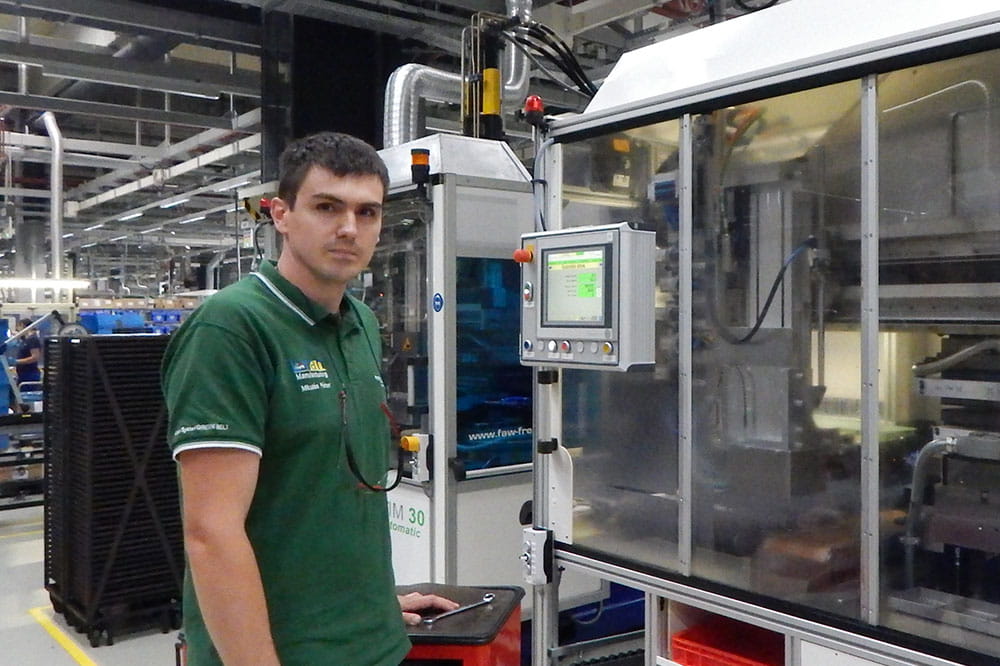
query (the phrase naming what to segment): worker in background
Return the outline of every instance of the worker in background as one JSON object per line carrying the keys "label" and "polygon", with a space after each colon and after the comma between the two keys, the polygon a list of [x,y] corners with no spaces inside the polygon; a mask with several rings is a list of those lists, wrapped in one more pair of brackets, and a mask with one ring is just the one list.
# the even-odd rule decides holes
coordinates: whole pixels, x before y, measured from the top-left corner
{"label": "worker in background", "polygon": [[380,157],[370,145],[344,134],[323,133],[292,142],[281,156],[278,196],[271,201],[272,218],[284,241],[278,262],[263,261],[259,270],[208,299],[175,332],[163,359],[163,384],[170,415],[169,440],[180,469],[185,544],[188,561],[183,608],[189,665],[398,665],[409,649],[404,623],[418,624],[421,609],[452,610],[458,604],[434,595],[395,596],[386,497],[382,491],[391,462],[378,328],[373,312],[345,292],[346,285],[368,264],[379,238],[388,173]]}
{"label": "worker in background", "polygon": [[[32,330],[20,340],[15,366],[18,384],[25,382],[37,382],[41,380],[41,374],[39,365],[41,358],[41,342],[36,331]],[[32,319],[24,318],[18,321],[16,332],[22,331],[32,324]]]}

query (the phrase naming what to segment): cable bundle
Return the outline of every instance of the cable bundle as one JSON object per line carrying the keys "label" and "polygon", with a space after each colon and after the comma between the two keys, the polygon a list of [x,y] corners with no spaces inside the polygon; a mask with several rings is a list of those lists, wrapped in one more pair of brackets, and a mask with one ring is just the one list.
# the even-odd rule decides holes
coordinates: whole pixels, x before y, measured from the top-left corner
{"label": "cable bundle", "polygon": [[[588,76],[568,45],[553,31],[541,23],[531,21],[527,23],[505,26],[499,34],[523,52],[535,65],[556,81],[560,81],[559,77],[554,74],[539,61],[543,58],[554,64],[575,86],[576,91],[588,98],[592,98],[597,93],[597,87]],[[575,89],[564,85],[569,90]]]}

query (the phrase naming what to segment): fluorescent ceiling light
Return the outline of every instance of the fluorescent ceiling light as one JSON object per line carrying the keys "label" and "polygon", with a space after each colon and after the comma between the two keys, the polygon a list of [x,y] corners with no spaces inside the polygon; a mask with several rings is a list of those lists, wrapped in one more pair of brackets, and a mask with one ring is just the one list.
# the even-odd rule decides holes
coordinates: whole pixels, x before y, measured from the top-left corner
{"label": "fluorescent ceiling light", "polygon": [[117,221],[126,221],[138,218],[142,216],[144,212],[141,211],[134,213],[120,217]]}
{"label": "fluorescent ceiling light", "polygon": [[186,202],[190,201],[190,198],[181,198],[183,199],[176,200],[168,203],[160,204],[159,208],[165,209],[174,207]]}
{"label": "fluorescent ceiling light", "polygon": [[73,237],[76,235],[73,233],[67,233],[62,235],[63,238],[68,238]]}
{"label": "fluorescent ceiling light", "polygon": [[140,231],[139,233],[141,234],[145,234],[154,232],[162,230],[162,226],[158,227],[156,227]]}
{"label": "fluorescent ceiling light", "polygon": [[81,248],[87,248],[96,246],[98,244],[95,242],[91,242],[93,243],[89,243],[81,245]]}
{"label": "fluorescent ceiling light", "polygon": [[83,289],[90,287],[90,281],[85,279],[58,279],[36,278],[0,278],[0,288],[59,289]]}
{"label": "fluorescent ceiling light", "polygon": [[198,221],[205,220],[207,216],[203,215],[201,216],[195,217],[180,221],[181,222],[177,223],[182,225],[192,223]]}
{"label": "fluorescent ceiling light", "polygon": [[126,239],[128,235],[124,235],[120,236],[108,239],[110,241],[108,242],[113,242]]}
{"label": "fluorescent ceiling light", "polygon": [[84,231],[92,231],[103,227],[106,225],[103,223],[99,223],[85,228]]}

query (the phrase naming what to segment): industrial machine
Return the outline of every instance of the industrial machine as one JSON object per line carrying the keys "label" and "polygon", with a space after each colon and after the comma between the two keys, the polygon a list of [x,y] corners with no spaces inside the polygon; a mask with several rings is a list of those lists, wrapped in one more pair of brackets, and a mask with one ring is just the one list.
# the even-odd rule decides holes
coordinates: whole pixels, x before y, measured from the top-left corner
{"label": "industrial machine", "polygon": [[[385,206],[381,238],[369,268],[357,280],[352,291],[375,311],[382,330],[389,413],[408,446],[402,482],[388,494],[395,573],[398,584],[515,585],[520,583],[521,506],[532,496],[532,424],[531,371],[517,362],[519,269],[510,256],[522,233],[532,230],[532,189],[528,172],[504,142],[460,136],[436,134],[379,151],[389,170],[391,183]],[[577,576],[579,583],[567,586],[565,599],[594,600],[603,587],[599,578]]]}
{"label": "industrial machine", "polygon": [[[947,6],[921,1],[906,4],[798,0],[630,52],[621,59],[583,115],[553,121],[538,156],[536,178],[547,185],[539,217],[547,227],[524,235],[522,249],[552,238],[549,254],[598,247],[593,234],[624,227],[655,239],[652,262],[621,266],[641,276],[577,269],[572,317],[562,314],[546,334],[543,305],[523,307],[521,357],[535,372],[536,510],[523,552],[527,580],[535,584],[534,664],[559,662],[554,627],[560,571],[589,573],[646,591],[646,664],[671,664],[684,630],[719,616],[776,634],[781,664],[987,664],[1000,657],[1000,255],[1000,10],[986,1]],[[652,362],[620,365],[610,355],[643,358],[646,341],[623,338],[586,360],[591,338],[576,334],[600,308],[581,301],[595,281],[622,300],[614,307],[636,325],[653,320]],[[544,280],[551,264],[537,251],[523,263],[520,292],[539,304],[566,296],[564,279]],[[601,325],[596,350],[613,331]]]}

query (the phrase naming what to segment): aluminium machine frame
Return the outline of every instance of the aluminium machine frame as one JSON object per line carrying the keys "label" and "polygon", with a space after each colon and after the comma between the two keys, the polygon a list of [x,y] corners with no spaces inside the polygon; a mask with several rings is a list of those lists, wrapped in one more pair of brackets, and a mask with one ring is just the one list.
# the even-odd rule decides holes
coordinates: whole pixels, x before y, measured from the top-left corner
{"label": "aluminium machine frame", "polygon": [[[1000,9],[985,0],[956,4],[797,0],[624,54],[583,115],[553,121],[536,163],[547,189],[541,211],[549,231],[628,223],[656,234],[654,363],[620,372],[579,367],[570,352],[535,370],[535,524],[525,532],[525,574],[534,587],[533,664],[560,664],[556,633],[560,573],[577,571],[646,592],[645,661],[652,666],[676,663],[679,633],[720,617],[771,631],[786,665],[929,666],[995,663],[1000,656],[1000,511],[1000,177]],[[523,349],[548,342],[522,339]]]}

